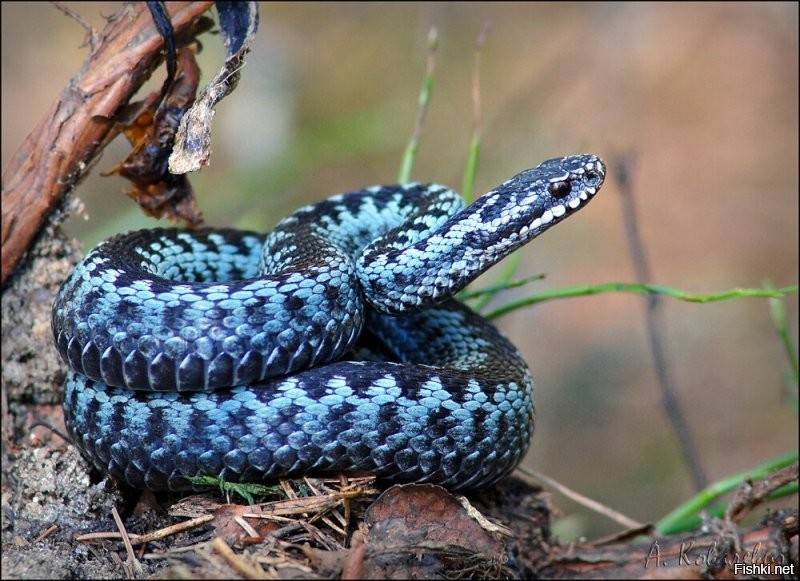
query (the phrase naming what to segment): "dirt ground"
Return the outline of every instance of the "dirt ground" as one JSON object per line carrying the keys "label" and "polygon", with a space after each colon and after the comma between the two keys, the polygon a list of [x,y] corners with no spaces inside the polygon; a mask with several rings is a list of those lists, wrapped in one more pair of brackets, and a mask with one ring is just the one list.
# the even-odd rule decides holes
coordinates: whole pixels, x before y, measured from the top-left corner
{"label": "dirt ground", "polygon": [[80,577],[94,578],[116,576],[109,564],[96,559],[88,547],[73,542],[73,534],[91,529],[112,526],[111,508],[122,501],[117,492],[107,492],[102,484],[92,484],[87,464],[75,450],[46,427],[31,428],[34,422],[42,421],[64,430],[60,402],[60,387],[65,370],[52,346],[49,313],[57,288],[81,253],[51,227],[45,231],[23,267],[4,293],[2,299],[2,350],[3,426],[2,471],[2,535],[3,555],[2,574],[4,578],[57,578]]}

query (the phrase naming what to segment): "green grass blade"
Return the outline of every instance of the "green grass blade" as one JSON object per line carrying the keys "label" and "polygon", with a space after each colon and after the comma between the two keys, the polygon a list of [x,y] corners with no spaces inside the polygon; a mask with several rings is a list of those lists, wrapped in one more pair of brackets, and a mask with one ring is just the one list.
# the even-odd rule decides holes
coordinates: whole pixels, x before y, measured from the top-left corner
{"label": "green grass blade", "polygon": [[481,312],[497,293],[512,287],[510,285],[520,262],[521,256],[521,252],[515,252],[505,260],[504,268],[499,277],[495,286],[498,290],[494,292],[485,293],[472,307],[476,312]]}
{"label": "green grass blade", "polygon": [[[700,526],[703,520],[700,515],[691,515],[682,520],[678,519],[671,523],[668,530],[658,532],[665,535],[672,534],[676,534],[693,530]],[[797,493],[800,488],[797,482],[793,482],[772,492],[765,497],[768,501],[780,499]],[[704,511],[708,514],[719,518],[723,517],[727,508],[727,504],[717,504],[705,508]]]}
{"label": "green grass blade", "polygon": [[614,292],[625,292],[639,294],[656,293],[687,302],[704,303],[722,301],[737,298],[779,298],[798,291],[798,284],[778,289],[752,288],[737,288],[713,294],[691,294],[675,288],[661,285],[616,282],[596,285],[585,285],[555,289],[534,294],[515,301],[510,302],[484,315],[488,319],[493,319],[523,307],[554,299],[572,298]]}
{"label": "green grass blade", "polygon": [[797,351],[792,341],[790,334],[784,301],[782,297],[769,298],[771,317],[779,334],[791,368],[791,381],[794,388],[794,392],[795,408],[797,408],[797,388],[800,381],[799,376]]}
{"label": "green grass blade", "polygon": [[428,44],[426,68],[426,72],[422,88],[419,95],[417,116],[414,131],[406,147],[398,176],[398,183],[410,183],[413,168],[416,158],[425,118],[431,99],[434,83],[435,57],[438,46],[438,34],[436,28],[431,28],[428,38]]}
{"label": "green grass blade", "polygon": [[473,189],[478,166],[481,144],[482,122],[480,80],[480,61],[481,51],[489,28],[486,24],[480,32],[476,40],[474,57],[472,83],[472,103],[473,107],[472,124],[472,136],[466,165],[462,182],[462,195],[468,204],[473,201]]}
{"label": "green grass blade", "polygon": [[721,496],[734,490],[746,479],[757,480],[762,479],[772,472],[790,465],[798,461],[798,450],[791,452],[768,461],[753,469],[741,472],[724,478],[713,483],[683,504],[679,506],[656,523],[656,531],[663,535],[672,534],[680,531],[679,525],[683,526],[701,510]]}
{"label": "green grass blade", "polygon": [[473,202],[473,193],[475,177],[477,173],[481,142],[481,138],[480,133],[475,132],[472,137],[462,183],[462,194],[467,204]]}
{"label": "green grass blade", "polygon": [[525,278],[494,284],[490,286],[462,292],[458,294],[458,299],[462,301],[477,298],[489,293],[493,296],[503,291],[524,286],[533,282],[545,279],[545,274],[537,274]]}

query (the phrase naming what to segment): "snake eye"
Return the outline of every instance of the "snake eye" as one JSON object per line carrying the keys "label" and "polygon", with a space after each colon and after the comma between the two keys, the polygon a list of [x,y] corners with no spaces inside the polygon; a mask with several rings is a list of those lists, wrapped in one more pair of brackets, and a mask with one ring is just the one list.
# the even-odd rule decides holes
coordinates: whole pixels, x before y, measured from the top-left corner
{"label": "snake eye", "polygon": [[568,180],[564,180],[550,183],[548,188],[551,195],[556,198],[560,199],[566,196],[570,193],[571,189],[570,184]]}

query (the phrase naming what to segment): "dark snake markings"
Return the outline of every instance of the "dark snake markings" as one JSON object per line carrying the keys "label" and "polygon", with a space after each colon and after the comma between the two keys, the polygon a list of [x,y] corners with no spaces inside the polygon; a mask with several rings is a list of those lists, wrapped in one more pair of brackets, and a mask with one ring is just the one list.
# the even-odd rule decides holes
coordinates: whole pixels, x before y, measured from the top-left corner
{"label": "dark snake markings", "polygon": [[238,482],[322,472],[369,472],[396,481],[437,483],[453,489],[487,487],[513,470],[526,452],[533,429],[533,386],[529,370],[516,349],[492,325],[450,297],[493,264],[585,205],[603,184],[605,165],[593,154],[551,159],[507,181],[465,208],[458,194],[437,185],[378,186],[342,195],[300,209],[279,223],[270,236],[222,228],[190,232],[171,229],[145,230],[117,236],[99,245],[80,263],[62,287],[53,307],[52,324],[57,349],[69,366],[64,401],[66,424],[74,443],[99,469],[136,488],[191,489],[187,477],[211,475]]}

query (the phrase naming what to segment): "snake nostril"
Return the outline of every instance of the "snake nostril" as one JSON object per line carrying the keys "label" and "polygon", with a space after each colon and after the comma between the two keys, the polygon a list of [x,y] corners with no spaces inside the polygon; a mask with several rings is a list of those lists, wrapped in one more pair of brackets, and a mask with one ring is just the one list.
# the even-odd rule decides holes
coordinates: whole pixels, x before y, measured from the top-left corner
{"label": "snake nostril", "polygon": [[586,184],[590,187],[595,187],[599,185],[602,181],[602,174],[596,171],[588,171],[585,175]]}

